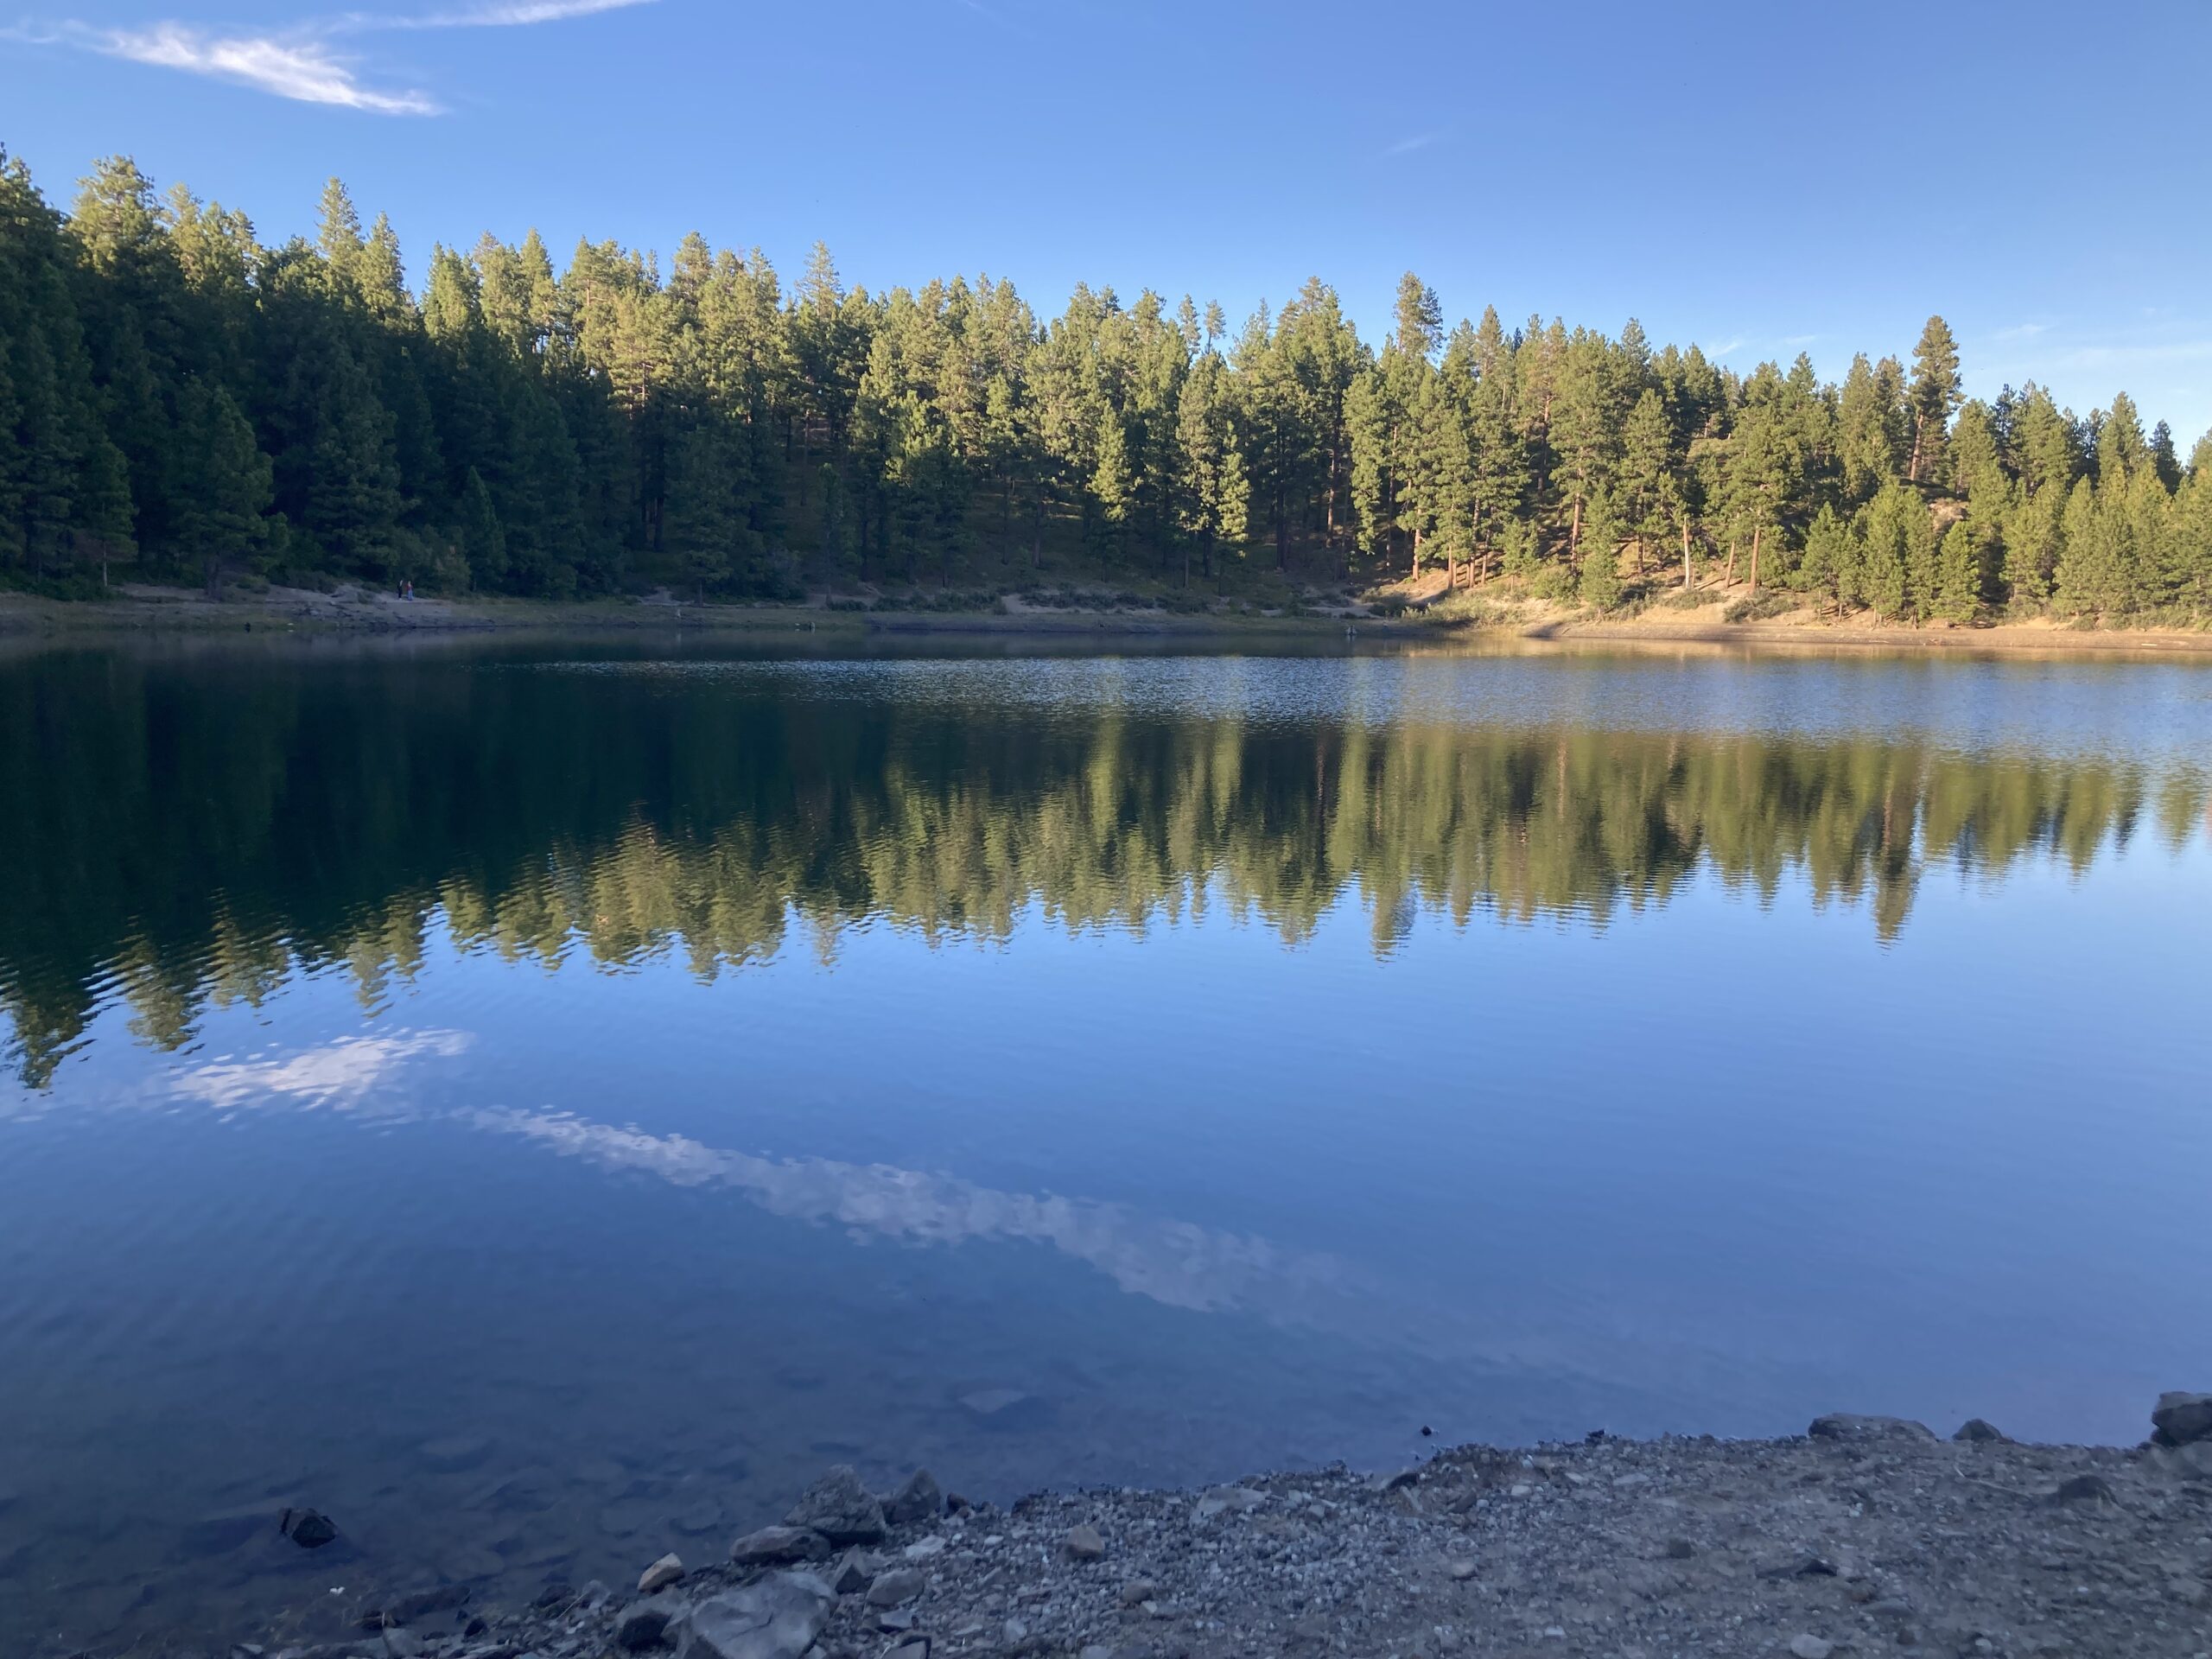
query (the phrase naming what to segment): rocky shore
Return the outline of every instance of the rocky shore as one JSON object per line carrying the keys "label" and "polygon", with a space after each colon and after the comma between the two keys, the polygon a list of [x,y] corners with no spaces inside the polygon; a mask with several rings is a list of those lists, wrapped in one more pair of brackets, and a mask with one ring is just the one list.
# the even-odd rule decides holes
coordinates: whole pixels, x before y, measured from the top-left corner
{"label": "rocky shore", "polygon": [[850,1468],[833,1468],[799,1497],[783,1523],[738,1538],[721,1560],[645,1561],[634,1584],[549,1585],[528,1608],[480,1607],[461,1586],[429,1586],[370,1608],[349,1638],[310,1645],[241,1643],[234,1659],[582,1659],[639,1655],[688,1659],[963,1659],[967,1656],[1071,1656],[1077,1659],[1227,1659],[1227,1656],[1783,1656],[1801,1659],[1894,1652],[1947,1659],[2212,1659],[2212,1394],[2162,1397],[2149,1442],[2133,1449],[2020,1445],[1977,1420],[1946,1440],[1915,1421],[1842,1415],[1817,1419],[1804,1437],[1773,1441],[1589,1440],[1521,1451],[1465,1446],[1382,1476],[1342,1470],[1264,1476],[1198,1492],[1113,1491],[1027,1497],[1004,1510],[946,1494],[922,1471],[891,1494],[871,1494]]}

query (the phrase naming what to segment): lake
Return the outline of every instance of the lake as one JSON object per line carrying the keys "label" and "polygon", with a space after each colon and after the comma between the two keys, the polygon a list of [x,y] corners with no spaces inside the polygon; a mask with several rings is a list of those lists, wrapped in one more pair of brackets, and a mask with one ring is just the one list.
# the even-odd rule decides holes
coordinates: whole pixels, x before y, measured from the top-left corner
{"label": "lake", "polygon": [[[18,646],[0,658],[0,1649],[12,1653],[331,1618],[373,1587],[459,1580],[513,1600],[551,1580],[626,1582],[664,1549],[709,1559],[836,1460],[883,1482],[923,1463],[954,1491],[1001,1502],[1039,1485],[1194,1482],[1339,1459],[1379,1467],[1456,1440],[1796,1431],[1824,1409],[1990,1419],[2018,1437],[2133,1443],[2155,1393],[2212,1377],[2212,1285],[2202,1270],[2212,1166],[2212,664],[1541,650],[1254,655],[737,655],[727,645],[481,639]],[[327,1510],[340,1541],[309,1556],[264,1525],[284,1502]]]}

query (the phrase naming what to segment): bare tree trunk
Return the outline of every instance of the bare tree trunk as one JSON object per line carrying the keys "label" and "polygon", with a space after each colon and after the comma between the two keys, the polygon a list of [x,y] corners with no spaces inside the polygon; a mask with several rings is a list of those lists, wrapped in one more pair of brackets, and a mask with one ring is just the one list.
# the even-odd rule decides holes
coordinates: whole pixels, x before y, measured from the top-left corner
{"label": "bare tree trunk", "polygon": [[1764,525],[1755,525],[1754,536],[1751,551],[1750,571],[1750,595],[1755,598],[1758,593],[1759,559]]}
{"label": "bare tree trunk", "polygon": [[1683,586],[1686,591],[1693,587],[1692,541],[1689,524],[1685,518],[1681,525],[1683,566]]}

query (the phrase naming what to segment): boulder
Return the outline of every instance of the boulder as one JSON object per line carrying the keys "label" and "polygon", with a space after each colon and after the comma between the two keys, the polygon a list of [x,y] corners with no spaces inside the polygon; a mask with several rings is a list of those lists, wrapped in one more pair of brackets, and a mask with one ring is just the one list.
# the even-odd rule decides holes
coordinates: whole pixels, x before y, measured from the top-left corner
{"label": "boulder", "polygon": [[883,1516],[889,1525],[896,1527],[915,1524],[938,1516],[944,1510],[944,1498],[938,1484],[927,1470],[917,1470],[882,1503]]}
{"label": "boulder", "polygon": [[319,1549],[334,1541],[338,1535],[334,1524],[326,1515],[311,1509],[286,1509],[278,1517],[279,1530],[302,1548]]}
{"label": "boulder", "polygon": [[637,1588],[639,1596],[650,1596],[683,1580],[686,1570],[680,1558],[672,1552],[655,1560],[641,1574]]}
{"label": "boulder", "polygon": [[838,1595],[857,1594],[867,1590],[874,1581],[874,1567],[869,1558],[856,1547],[847,1551],[832,1572],[829,1580],[832,1591]]}
{"label": "boulder", "polygon": [[2212,1394],[2180,1392],[2164,1393],[2152,1414],[2156,1440],[2164,1446],[2178,1446],[2212,1439]]}
{"label": "boulder", "polygon": [[1853,1442],[1887,1440],[1934,1440],[1936,1437],[1923,1423],[1896,1417],[1849,1414],[1830,1414],[1815,1419],[1807,1431],[1810,1438]]}
{"label": "boulder", "polygon": [[1970,1442],[2012,1444],[2012,1439],[1983,1419],[1973,1418],[1965,1422],[1952,1437],[1955,1442]]}
{"label": "boulder", "polygon": [[729,1551],[732,1562],[742,1567],[773,1566],[798,1561],[826,1559],[831,1550],[828,1541],[822,1534],[804,1527],[776,1526],[760,1529],[734,1541]]}
{"label": "boulder", "polygon": [[1071,1529],[1066,1535],[1064,1548],[1068,1557],[1074,1561],[1093,1561],[1102,1559],[1105,1553],[1104,1541],[1096,1529],[1087,1522]]}
{"label": "boulder", "polygon": [[616,1644],[626,1652],[642,1652],[663,1646],[667,1640],[670,1624],[683,1611],[682,1604],[675,1599],[656,1596],[632,1604],[618,1616],[613,1630]]}
{"label": "boulder", "polygon": [[888,1531],[883,1505],[868,1491],[852,1466],[842,1465],[834,1466],[808,1489],[785,1519],[788,1527],[812,1529],[836,1547],[880,1543]]}
{"label": "boulder", "polygon": [[678,1659],[800,1659],[822,1631],[830,1602],[820,1580],[804,1573],[785,1573],[696,1603],[671,1622],[667,1633],[676,1639]]}

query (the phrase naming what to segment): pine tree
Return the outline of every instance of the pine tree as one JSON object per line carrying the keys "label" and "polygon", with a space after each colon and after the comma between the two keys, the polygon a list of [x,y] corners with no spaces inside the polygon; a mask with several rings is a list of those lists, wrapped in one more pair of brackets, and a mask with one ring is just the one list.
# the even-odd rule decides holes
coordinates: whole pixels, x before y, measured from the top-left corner
{"label": "pine tree", "polygon": [[1912,448],[1905,477],[1915,483],[1934,478],[1939,470],[1948,419],[1960,401],[1958,352],[1949,327],[1941,316],[1930,316],[1913,353],[1914,366],[1910,394],[1913,421]]}
{"label": "pine tree", "polygon": [[1932,610],[1933,616],[1958,625],[1972,621],[1978,613],[1981,604],[1981,558],[1974,537],[1964,521],[1956,521],[1944,532],[1939,546],[1936,588]]}

